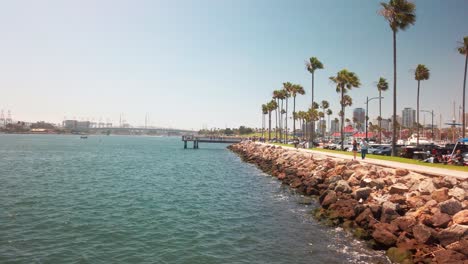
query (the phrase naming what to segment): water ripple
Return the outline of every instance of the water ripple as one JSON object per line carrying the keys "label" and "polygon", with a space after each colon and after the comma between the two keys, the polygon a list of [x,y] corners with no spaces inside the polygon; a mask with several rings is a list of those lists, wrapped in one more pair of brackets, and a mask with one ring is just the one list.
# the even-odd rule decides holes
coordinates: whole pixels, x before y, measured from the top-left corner
{"label": "water ripple", "polygon": [[381,253],[371,251],[342,232],[327,228],[315,222],[308,213],[317,205],[303,205],[298,202],[301,197],[251,165],[243,163],[223,146],[202,145],[200,150],[183,149],[179,138],[123,137],[106,137],[92,136],[86,141],[74,136],[45,136],[0,135],[0,224],[0,263],[217,263],[359,263],[386,262]]}

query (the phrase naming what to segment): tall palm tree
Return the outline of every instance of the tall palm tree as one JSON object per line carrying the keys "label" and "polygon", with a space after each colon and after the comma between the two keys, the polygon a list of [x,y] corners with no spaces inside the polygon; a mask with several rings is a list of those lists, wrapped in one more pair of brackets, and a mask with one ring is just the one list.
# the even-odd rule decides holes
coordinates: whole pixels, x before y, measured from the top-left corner
{"label": "tall palm tree", "polygon": [[[294,117],[295,113],[296,113],[295,110],[296,98],[297,94],[304,95],[305,93],[304,88],[300,85],[297,84],[293,85],[291,90],[291,94],[293,98],[293,117]],[[295,131],[295,120],[297,119],[293,118],[293,133],[293,138],[297,137],[296,136]]]}
{"label": "tall palm tree", "polygon": [[468,58],[468,36],[465,36],[462,43],[461,44],[458,48],[459,53],[463,55],[465,55],[465,66],[464,77],[463,90],[462,109],[463,113],[462,128],[462,135],[463,139],[465,137],[466,123],[466,119],[465,115],[466,111],[465,112],[466,87],[467,72]]}
{"label": "tall palm tree", "polygon": [[[308,109],[307,113],[310,120],[310,122],[317,122],[315,121],[319,120],[319,113],[317,109],[312,107]],[[310,133],[314,133],[313,131]],[[310,144],[309,147],[311,147]],[[313,145],[313,142],[312,143]]]}
{"label": "tall palm tree", "polygon": [[381,122],[382,118],[381,109],[381,101],[382,97],[381,95],[382,91],[384,91],[388,90],[388,83],[386,79],[382,77],[380,77],[378,82],[377,84],[377,88],[379,92],[379,119],[378,117],[379,125],[379,143],[381,143],[381,139],[382,135],[381,130]]}
{"label": "tall palm tree", "polygon": [[289,82],[285,82],[287,83],[283,83],[283,89],[286,93],[285,94],[286,105],[285,114],[286,114],[285,119],[285,135],[287,141],[288,135],[288,126],[287,122],[288,116],[288,99],[291,95],[291,93],[293,89],[293,84]]}
{"label": "tall palm tree", "polygon": [[[322,100],[321,103],[320,107],[324,110],[323,111],[324,117],[327,112],[327,110],[329,107],[329,102],[325,100]],[[326,126],[325,126],[322,132],[323,132],[323,136],[325,136],[325,130]]]}
{"label": "tall palm tree", "polygon": [[[319,69],[323,69],[324,67],[322,63],[315,57],[311,57],[307,63],[306,61],[306,66],[307,70],[311,73],[312,77],[311,100],[312,105],[314,101],[314,79],[315,71]],[[313,148],[314,132],[314,123],[312,123],[312,131],[310,135],[309,142],[309,147],[312,148]]]}
{"label": "tall palm tree", "polygon": [[423,64],[419,64],[416,69],[415,72],[415,81],[416,79],[418,83],[417,94],[417,108],[416,112],[417,118],[417,146],[419,146],[419,123],[420,125],[419,118],[419,107],[420,87],[420,81],[429,79],[430,75],[429,69],[424,65]]}
{"label": "tall palm tree", "polygon": [[268,114],[268,109],[267,104],[262,104],[261,108],[262,112],[262,137],[264,137],[265,123],[265,115]]}
{"label": "tall palm tree", "polygon": [[271,140],[271,112],[277,108],[278,106],[275,100],[272,99],[267,105],[268,112],[269,118],[269,135],[268,139]]}
{"label": "tall palm tree", "polygon": [[333,112],[329,107],[326,112],[327,116],[328,116],[328,120],[327,125],[329,125],[328,132],[328,138],[330,135],[331,124],[330,121],[330,117],[333,113]]}
{"label": "tall palm tree", "polygon": [[341,94],[341,99],[340,101],[342,114],[341,119],[342,123],[341,124],[341,149],[345,148],[344,147],[344,125],[343,127],[345,112],[345,107],[351,105],[352,101],[350,96],[345,97],[345,93],[353,88],[353,87],[358,88],[360,85],[360,81],[358,76],[353,72],[343,69],[334,76],[328,77],[336,86],[336,91]]}
{"label": "tall palm tree", "polygon": [[[397,122],[396,121],[397,102],[397,95],[396,91],[397,85],[397,75],[396,70],[397,66],[396,61],[396,33],[400,30],[406,30],[409,26],[414,24],[416,19],[415,11],[416,7],[415,4],[406,0],[389,0],[389,3],[381,3],[382,7],[380,13],[388,22],[391,29],[393,33],[393,63],[394,67],[393,94],[393,123]],[[392,133],[392,156],[396,156],[396,128],[394,125]]]}
{"label": "tall palm tree", "polygon": [[[278,107],[279,105],[279,101],[281,97],[281,90],[274,90],[273,93],[273,99],[276,100]],[[275,136],[278,140],[278,111],[276,108],[275,113],[275,122],[276,126],[275,132]]]}
{"label": "tall palm tree", "polygon": [[324,131],[323,131],[325,127],[323,124],[322,120],[324,120],[325,114],[323,111],[320,111],[319,114],[319,128],[321,132],[323,138],[324,134]]}

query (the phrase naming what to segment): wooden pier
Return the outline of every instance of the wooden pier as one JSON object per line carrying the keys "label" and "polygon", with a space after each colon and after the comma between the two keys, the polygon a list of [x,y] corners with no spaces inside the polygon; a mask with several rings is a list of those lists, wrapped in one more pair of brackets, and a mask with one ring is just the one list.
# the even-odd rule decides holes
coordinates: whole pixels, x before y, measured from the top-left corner
{"label": "wooden pier", "polygon": [[199,144],[200,142],[205,143],[224,143],[229,144],[238,143],[242,141],[243,140],[242,138],[232,137],[221,137],[211,136],[213,137],[207,136],[182,136],[182,140],[184,143],[184,149],[187,149],[187,142],[191,141],[192,143],[193,141],[193,149],[197,149],[199,148]]}

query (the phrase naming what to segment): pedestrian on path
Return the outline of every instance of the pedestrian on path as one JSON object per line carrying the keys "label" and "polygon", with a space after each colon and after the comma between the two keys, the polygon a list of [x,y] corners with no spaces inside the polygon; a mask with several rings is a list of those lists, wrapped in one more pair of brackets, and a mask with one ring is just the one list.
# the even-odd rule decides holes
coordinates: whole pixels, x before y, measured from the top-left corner
{"label": "pedestrian on path", "polygon": [[362,138],[360,144],[361,152],[361,156],[363,160],[364,160],[368,150],[368,143],[364,140],[366,139]]}
{"label": "pedestrian on path", "polygon": [[352,143],[352,148],[354,159],[355,160],[356,160],[356,156],[358,148],[358,145],[356,140],[354,139]]}

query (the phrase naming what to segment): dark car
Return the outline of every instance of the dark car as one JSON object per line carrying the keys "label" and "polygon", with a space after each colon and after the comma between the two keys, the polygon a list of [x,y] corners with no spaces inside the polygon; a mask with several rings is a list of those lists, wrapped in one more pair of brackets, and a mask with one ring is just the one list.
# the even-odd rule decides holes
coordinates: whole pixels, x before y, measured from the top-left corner
{"label": "dark car", "polygon": [[390,156],[392,151],[392,147],[388,146],[382,146],[382,147],[375,151],[374,152],[373,154],[378,155],[383,155]]}

